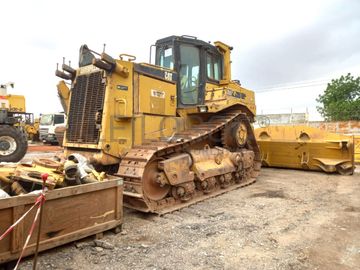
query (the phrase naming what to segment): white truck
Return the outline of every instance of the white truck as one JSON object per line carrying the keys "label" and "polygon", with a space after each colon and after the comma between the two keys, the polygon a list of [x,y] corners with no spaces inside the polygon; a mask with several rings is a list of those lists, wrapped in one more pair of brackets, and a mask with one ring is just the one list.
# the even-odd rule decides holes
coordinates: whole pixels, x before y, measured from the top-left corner
{"label": "white truck", "polygon": [[66,115],[63,113],[50,113],[48,114],[42,114],[40,118],[40,128],[39,132],[40,140],[45,143],[56,144],[58,143],[57,139],[55,135],[55,129],[58,127],[65,127],[66,125]]}

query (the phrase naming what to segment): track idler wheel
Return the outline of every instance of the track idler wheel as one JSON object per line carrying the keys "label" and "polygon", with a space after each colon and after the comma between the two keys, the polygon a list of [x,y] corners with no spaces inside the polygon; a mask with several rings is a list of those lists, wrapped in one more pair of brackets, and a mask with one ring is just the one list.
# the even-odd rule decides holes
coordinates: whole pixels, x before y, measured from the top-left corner
{"label": "track idler wheel", "polygon": [[151,161],[150,161],[145,168],[145,170],[143,176],[143,189],[146,196],[150,199],[156,201],[163,199],[169,192],[171,187],[170,185],[159,183],[158,178],[160,172],[158,168],[158,162],[162,160],[160,159],[155,159]]}

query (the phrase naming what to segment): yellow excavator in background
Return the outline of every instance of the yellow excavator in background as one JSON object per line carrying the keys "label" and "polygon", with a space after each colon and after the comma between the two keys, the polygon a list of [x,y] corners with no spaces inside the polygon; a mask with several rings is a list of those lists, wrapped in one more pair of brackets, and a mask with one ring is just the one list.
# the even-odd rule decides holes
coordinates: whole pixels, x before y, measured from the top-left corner
{"label": "yellow excavator in background", "polygon": [[124,178],[124,205],[141,211],[162,213],[174,210],[236,188],[252,184],[259,173],[261,164],[260,155],[251,124],[254,120],[256,107],[254,93],[242,87],[239,82],[231,79],[231,68],[230,53],[233,48],[221,42],[211,44],[190,36],[171,36],[157,41],[155,45],[155,65],[144,63],[135,63],[136,57],[122,53],[116,60],[104,52],[99,54],[84,45],[80,47],[79,68],[75,69],[63,62],[62,70],[57,69],[56,75],[67,81],[71,88],[61,81],[57,89],[67,109],[68,122],[64,136],[65,156],[76,153],[87,157],[95,167]]}
{"label": "yellow excavator in background", "polygon": [[30,115],[26,113],[25,104],[25,97],[20,95],[12,95],[7,93],[7,89],[9,86],[13,88],[15,83],[9,83],[0,85],[0,162],[16,162],[22,159],[26,153],[28,147],[27,136],[21,125],[22,120]]}
{"label": "yellow excavator in background", "polygon": [[36,118],[34,119],[32,115],[32,121],[28,122],[24,124],[24,129],[28,137],[28,140],[30,140],[34,142],[39,141],[40,141],[39,135],[40,127],[40,118]]}
{"label": "yellow excavator in background", "polygon": [[[65,82],[66,81],[60,81],[57,86],[57,90],[59,99],[61,104],[63,108],[63,111],[65,114],[66,115],[68,111],[68,106],[70,97],[70,93],[69,88]],[[58,142],[60,146],[63,146],[63,141],[64,135],[66,128],[65,126],[59,126],[55,128],[55,135]]]}

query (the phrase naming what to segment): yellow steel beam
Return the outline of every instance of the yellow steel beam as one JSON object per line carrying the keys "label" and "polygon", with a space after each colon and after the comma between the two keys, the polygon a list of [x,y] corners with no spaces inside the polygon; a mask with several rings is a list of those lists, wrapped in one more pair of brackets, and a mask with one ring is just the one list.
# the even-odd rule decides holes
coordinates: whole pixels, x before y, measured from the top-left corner
{"label": "yellow steel beam", "polygon": [[336,172],[347,175],[352,174],[354,170],[354,137],[327,132],[323,130],[306,126],[268,126],[270,127],[260,128],[255,130],[256,138],[260,148],[262,163],[263,166],[291,168],[329,172]]}

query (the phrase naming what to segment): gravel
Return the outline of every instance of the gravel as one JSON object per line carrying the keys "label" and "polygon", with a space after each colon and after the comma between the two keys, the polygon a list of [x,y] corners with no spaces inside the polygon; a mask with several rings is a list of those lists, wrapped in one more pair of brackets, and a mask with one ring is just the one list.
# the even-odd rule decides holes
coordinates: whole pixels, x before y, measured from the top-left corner
{"label": "gravel", "polygon": [[[121,233],[106,232],[100,241],[89,238],[41,253],[38,262],[40,269],[172,269],[319,269],[356,269],[360,264],[360,195],[359,171],[353,176],[327,175],[322,173],[275,169],[263,169],[256,183],[245,188],[236,190],[172,213],[161,216],[145,214],[131,210],[125,210],[123,229]],[[30,257],[21,264],[21,269],[32,269],[32,261]]]}

